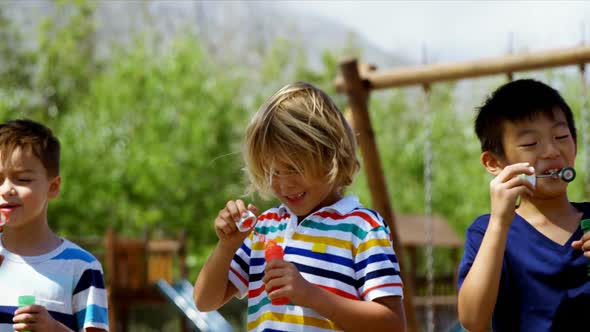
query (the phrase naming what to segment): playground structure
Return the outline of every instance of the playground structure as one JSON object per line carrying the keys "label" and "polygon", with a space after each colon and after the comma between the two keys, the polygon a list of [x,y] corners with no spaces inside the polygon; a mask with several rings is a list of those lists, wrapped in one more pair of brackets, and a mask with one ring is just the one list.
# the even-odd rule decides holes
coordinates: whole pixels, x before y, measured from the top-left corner
{"label": "playground structure", "polygon": [[[438,238],[437,224],[445,223],[432,216],[430,191],[431,181],[430,164],[431,160],[429,107],[430,89],[432,83],[495,75],[504,75],[511,81],[515,72],[519,72],[572,65],[578,66],[583,88],[583,115],[581,130],[583,136],[582,153],[586,162],[583,168],[587,173],[590,168],[587,157],[588,149],[588,129],[586,88],[586,75],[585,64],[590,62],[590,46],[581,46],[572,48],[529,53],[460,63],[426,65],[407,68],[377,71],[375,66],[358,63],[357,59],[348,59],[340,63],[341,76],[336,79],[335,84],[338,91],[347,95],[353,130],[357,135],[369,186],[371,193],[372,205],[386,220],[392,232],[395,250],[400,263],[405,295],[404,300],[408,331],[413,332],[420,331],[416,313],[416,306],[426,306],[428,313],[425,323],[426,331],[434,331],[433,311],[434,305],[445,305],[456,306],[456,295],[443,297],[434,295],[434,281],[432,263],[432,248],[441,244]],[[425,111],[427,136],[425,151],[425,198],[426,208],[425,215],[417,218],[396,218],[393,211],[369,114],[369,98],[372,90],[406,87],[412,85],[422,86],[426,107]],[[417,282],[416,270],[408,271],[404,269],[404,251],[408,249],[414,267],[416,262],[415,250],[408,246],[405,237],[410,224],[422,220],[422,233],[415,247],[426,247],[427,282]],[[589,177],[585,177],[585,188],[586,194],[590,193]],[[426,296],[415,296],[418,290],[423,290],[426,286]]]}
{"label": "playground structure", "polygon": [[[458,263],[462,242],[450,228],[445,220],[432,214],[429,207],[422,216],[396,216],[392,207],[369,116],[368,101],[372,90],[415,85],[422,86],[426,102],[433,83],[492,75],[505,75],[511,81],[514,72],[571,65],[579,66],[584,92],[586,94],[586,77],[585,64],[590,61],[590,47],[581,46],[576,48],[532,53],[457,64],[426,65],[421,67],[381,71],[373,66],[360,64],[354,59],[342,62],[340,67],[342,75],[336,81],[337,90],[347,94],[352,117],[351,122],[358,139],[372,199],[371,205],[383,216],[391,229],[395,248],[402,267],[401,272],[405,285],[404,303],[409,331],[420,331],[416,311],[437,307],[456,307],[456,275],[445,276],[419,275],[417,269],[420,249],[426,249],[427,254],[432,260],[432,248],[448,248],[456,253],[454,264]],[[184,236],[167,240],[151,240],[148,235],[141,239],[122,238],[109,229],[104,239],[93,240],[97,251],[92,250],[104,264],[109,298],[111,331],[127,331],[128,311],[136,304],[154,303],[175,305],[181,316],[181,331],[230,331],[231,327],[217,312],[202,314],[193,305],[191,283],[186,281],[186,242]],[[587,124],[582,121],[581,131],[583,141],[581,154],[588,145]],[[435,282],[446,290],[438,294],[434,286]],[[425,172],[427,186],[431,175]],[[89,242],[77,241],[86,248]],[[429,159],[425,155],[425,165],[429,165]],[[588,172],[589,168],[587,164],[582,166]],[[403,261],[410,258],[410,265]]]}
{"label": "playground structure", "polygon": [[[417,268],[421,260],[419,254],[419,249],[424,248],[429,244],[424,234],[424,228],[427,222],[426,216],[422,215],[399,215],[399,232],[404,235],[401,239],[401,243],[409,261],[409,276],[414,282],[415,290],[426,290],[428,281],[424,275],[419,273]],[[463,245],[463,240],[457,235],[444,218],[437,216],[431,216],[433,231],[432,246],[441,249],[448,249],[451,253],[453,266],[458,266],[460,259],[460,255]],[[432,295],[435,306],[446,306],[454,304],[457,279],[459,278],[455,269],[451,274],[437,275],[437,289],[434,290]],[[422,307],[426,306],[428,299],[424,294],[415,294],[415,307]]]}
{"label": "playground structure", "polygon": [[110,228],[103,239],[98,238],[77,240],[78,243],[92,252],[101,262],[105,270],[105,277],[109,306],[109,331],[114,332],[129,332],[129,313],[133,306],[149,304],[166,305],[172,305],[176,308],[180,318],[180,325],[179,330],[183,332],[194,331],[232,332],[232,326],[216,311],[204,313],[196,309],[193,298],[193,286],[187,279],[186,254],[186,237],[184,233],[175,238],[159,239],[152,239],[146,234],[142,239],[122,237],[117,234]]}

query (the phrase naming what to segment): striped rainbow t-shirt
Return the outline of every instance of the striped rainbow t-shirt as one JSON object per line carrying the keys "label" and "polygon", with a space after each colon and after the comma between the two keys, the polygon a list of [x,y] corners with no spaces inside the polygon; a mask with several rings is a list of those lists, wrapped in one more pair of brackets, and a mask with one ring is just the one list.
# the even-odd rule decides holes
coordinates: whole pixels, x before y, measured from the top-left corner
{"label": "striped rainbow t-shirt", "polygon": [[60,246],[47,254],[36,256],[21,256],[10,252],[3,247],[0,235],[0,255],[4,255],[4,260],[0,266],[0,332],[13,332],[12,326],[13,315],[18,305],[18,295],[35,295],[37,304],[44,305],[53,318],[59,321],[73,331],[84,331],[85,328],[92,327],[108,330],[107,298],[105,288],[102,268],[100,263],[94,256],[68,240],[64,240]]}
{"label": "striped rainbow t-shirt", "polygon": [[[403,296],[403,292],[398,261],[392,247],[389,230],[376,212],[362,207],[357,198],[353,196],[347,196],[331,206],[324,207],[306,218],[298,225],[296,216],[284,205],[269,209],[259,216],[255,229],[269,240],[275,240],[284,248],[286,261],[293,262],[305,279],[327,290],[347,298],[368,301],[387,296]],[[231,264],[229,274],[230,281],[237,287],[240,298],[248,294],[248,331],[329,331],[340,330],[333,322],[321,316],[312,309],[291,304],[285,305],[272,305],[265,290],[262,280],[265,266],[264,251],[264,244],[253,232],[237,251]]]}

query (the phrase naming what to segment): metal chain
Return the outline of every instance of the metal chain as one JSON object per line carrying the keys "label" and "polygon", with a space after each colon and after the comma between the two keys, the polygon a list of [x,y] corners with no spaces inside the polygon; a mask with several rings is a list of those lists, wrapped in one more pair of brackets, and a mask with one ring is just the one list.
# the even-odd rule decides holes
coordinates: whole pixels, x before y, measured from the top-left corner
{"label": "metal chain", "polygon": [[[587,199],[590,195],[590,156],[588,155],[590,139],[590,134],[588,131],[589,127],[588,110],[587,83],[586,67],[585,62],[579,65],[581,85],[581,95],[582,101],[580,119],[581,117],[581,130],[582,142],[577,146],[581,146],[582,162],[584,175],[584,192]],[[581,45],[585,45],[585,24],[581,23]]]}
{"label": "metal chain", "polygon": [[431,145],[432,135],[432,118],[430,108],[430,88],[427,84],[423,86],[424,98],[424,114],[425,132],[424,155],[425,207],[425,215],[424,230],[426,237],[426,256],[427,290],[427,310],[426,315],[427,327],[426,332],[434,332],[435,325],[434,318],[434,307],[433,298],[434,294],[433,241],[433,225],[431,216],[432,212],[432,149]]}

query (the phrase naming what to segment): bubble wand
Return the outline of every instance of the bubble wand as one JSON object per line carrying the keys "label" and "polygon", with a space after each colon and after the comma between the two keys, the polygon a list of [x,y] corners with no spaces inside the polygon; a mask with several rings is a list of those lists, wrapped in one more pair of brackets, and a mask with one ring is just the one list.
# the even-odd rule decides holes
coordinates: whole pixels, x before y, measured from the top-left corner
{"label": "bubble wand", "polygon": [[525,174],[521,174],[518,176],[527,179],[534,187],[536,184],[536,178],[558,178],[568,183],[574,180],[576,176],[576,171],[571,167],[565,167],[560,170],[554,170],[547,174],[535,174],[529,175]]}
{"label": "bubble wand", "polygon": [[571,167],[564,167],[563,169],[559,170],[554,170],[549,173],[550,174],[545,174],[535,175],[536,178],[546,178],[550,177],[555,178],[559,178],[568,183],[574,180],[576,176],[576,174],[575,170]]}
{"label": "bubble wand", "polygon": [[[36,299],[34,295],[22,295],[18,297],[18,304],[19,308],[20,308],[31,305],[35,305],[36,303]],[[29,330],[22,330],[22,332],[32,332]]]}

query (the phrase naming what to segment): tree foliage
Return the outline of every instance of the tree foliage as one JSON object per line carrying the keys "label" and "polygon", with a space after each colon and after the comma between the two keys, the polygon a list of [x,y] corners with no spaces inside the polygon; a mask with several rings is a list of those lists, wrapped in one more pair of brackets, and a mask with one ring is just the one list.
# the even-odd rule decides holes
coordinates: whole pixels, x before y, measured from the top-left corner
{"label": "tree foliage", "polygon": [[[51,126],[62,141],[63,194],[50,206],[50,224],[65,236],[102,235],[108,226],[132,236],[141,236],[145,231],[158,230],[168,233],[187,231],[194,264],[200,264],[216,241],[212,226],[214,218],[227,200],[242,197],[244,190],[243,162],[240,153],[244,129],[250,117],[267,97],[283,85],[298,80],[313,82],[334,97],[343,110],[347,107],[345,97],[336,93],[334,85],[340,53],[333,51],[324,53],[320,66],[312,68],[306,60],[304,45],[288,40],[278,40],[262,55],[261,67],[254,70],[240,66],[238,58],[233,66],[222,66],[202,48],[199,39],[187,29],[165,47],[158,47],[157,40],[138,35],[130,45],[114,46],[105,58],[96,57],[95,4],[89,1],[60,1],[55,13],[40,24],[36,38],[24,35],[0,9],[0,121],[27,116]],[[472,129],[473,111],[457,110],[453,84],[438,84],[433,87],[429,104],[425,104],[419,90],[403,89],[371,94],[370,112],[395,213],[425,213],[425,145],[428,139],[432,145],[432,212],[446,218],[461,236],[474,217],[489,210],[489,176],[479,164],[479,146]],[[576,79],[566,74],[547,72],[544,77],[559,86],[580,120],[582,114],[581,92]],[[371,205],[365,174],[361,173],[349,191],[358,195],[367,206]],[[574,200],[583,200],[584,190],[582,181],[570,185]],[[263,202],[254,197],[245,197],[264,208],[275,202]],[[33,47],[24,42],[32,39],[37,41]],[[433,126],[428,127],[426,108]],[[578,175],[583,179],[586,172],[582,169]]]}

